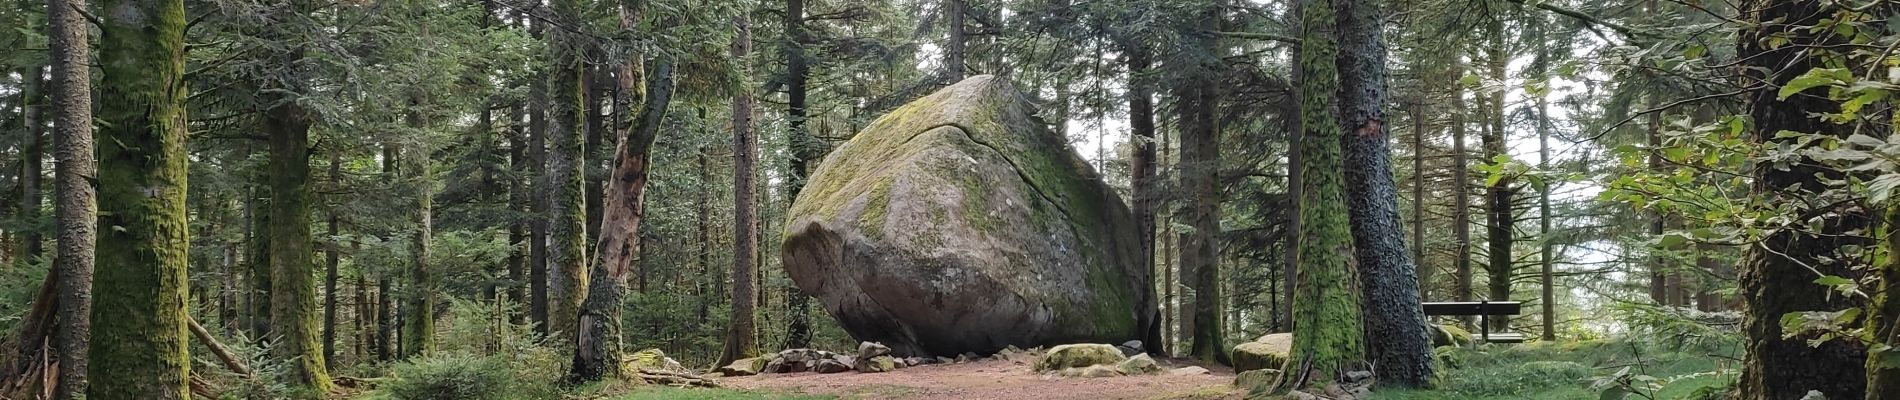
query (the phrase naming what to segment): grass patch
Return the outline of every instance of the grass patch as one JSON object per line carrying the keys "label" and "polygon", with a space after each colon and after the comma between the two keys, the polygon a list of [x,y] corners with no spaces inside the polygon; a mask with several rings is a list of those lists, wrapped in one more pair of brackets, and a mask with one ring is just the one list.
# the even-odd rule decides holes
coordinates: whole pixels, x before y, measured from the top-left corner
{"label": "grass patch", "polygon": [[1607,390],[1635,390],[1654,399],[1709,399],[1733,386],[1739,374],[1739,364],[1724,357],[1738,357],[1741,351],[1737,343],[1686,346],[1615,340],[1553,343],[1536,342],[1519,345],[1487,345],[1470,348],[1447,348],[1439,350],[1439,375],[1436,388],[1429,390],[1378,390],[1372,398],[1380,400],[1437,400],[1464,399],[1487,400],[1523,399],[1601,399]]}

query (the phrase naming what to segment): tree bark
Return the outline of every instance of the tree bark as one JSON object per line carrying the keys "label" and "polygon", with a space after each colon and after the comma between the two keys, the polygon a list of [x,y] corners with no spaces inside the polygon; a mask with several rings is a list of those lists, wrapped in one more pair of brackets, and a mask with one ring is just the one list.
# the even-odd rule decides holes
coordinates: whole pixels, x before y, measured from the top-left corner
{"label": "tree bark", "polygon": [[1337,62],[1339,129],[1336,133],[1342,140],[1344,174],[1352,240],[1364,303],[1364,325],[1366,336],[1381,339],[1364,343],[1380,385],[1409,388],[1429,386],[1433,377],[1432,348],[1421,306],[1416,267],[1402,238],[1405,233],[1400,221],[1397,188],[1392,171],[1391,152],[1384,111],[1387,100],[1386,48],[1381,35],[1384,17],[1378,0],[1362,0],[1335,4],[1339,50]]}
{"label": "tree bark", "polygon": [[61,360],[55,398],[63,400],[80,398],[86,391],[91,310],[95,255],[97,196],[90,179],[96,176],[90,72],[87,58],[89,47],[89,26],[81,13],[87,6],[86,0],[48,0],[50,62],[52,79],[50,85],[51,121],[53,125],[56,246],[51,275],[57,276],[59,302],[56,314],[62,325],[57,338]]}
{"label": "tree bark", "polygon": [[[551,335],[549,284],[549,203],[539,196],[533,202],[531,215],[530,254],[528,261],[530,299],[529,304],[529,313],[537,332],[544,335]],[[549,84],[547,80],[530,78],[528,127],[530,134],[528,153],[535,172],[531,174],[533,193],[546,193],[550,191],[547,142],[549,131],[547,105]],[[531,34],[538,39],[546,37],[546,21],[538,21],[530,27]]]}
{"label": "tree bark", "polygon": [[[1220,276],[1219,219],[1219,129],[1215,115],[1219,100],[1216,90],[1218,71],[1214,65],[1192,65],[1183,67],[1189,70],[1188,82],[1183,86],[1180,94],[1187,108],[1183,110],[1181,153],[1183,167],[1182,180],[1188,203],[1181,213],[1181,217],[1194,230],[1183,235],[1181,265],[1193,275],[1194,299],[1190,356],[1208,362],[1219,361],[1225,363],[1228,355],[1225,340]],[[1207,32],[1195,32],[1190,44],[1200,51],[1216,54],[1219,50],[1217,36]],[[1200,26],[1218,26],[1223,5],[1215,5],[1203,11],[1199,21]]]}
{"label": "tree bark", "polygon": [[[295,360],[287,372],[294,385],[325,393],[332,387],[323,357],[314,272],[315,263],[310,230],[310,153],[309,130],[313,122],[311,113],[286,95],[277,95],[263,122],[270,154],[267,179],[272,196],[269,212],[270,274],[273,289],[270,294],[272,333],[277,338],[272,349],[273,357],[282,360]],[[296,63],[301,54],[282,54],[280,61],[286,66]]]}
{"label": "tree bark", "polygon": [[1347,372],[1357,369],[1365,358],[1358,289],[1353,263],[1353,234],[1349,226],[1341,146],[1345,132],[1339,125],[1339,106],[1333,101],[1341,86],[1337,64],[1335,10],[1328,0],[1303,0],[1299,96],[1303,97],[1302,114],[1304,133],[1300,151],[1304,154],[1302,177],[1302,203],[1299,256],[1300,264],[1290,358],[1278,388],[1283,390],[1323,388],[1344,380]]}
{"label": "tree bark", "polygon": [[[721,355],[716,365],[726,365],[736,360],[758,356],[757,329],[755,322],[757,285],[755,280],[759,242],[756,190],[757,137],[752,128],[752,117],[754,102],[751,92],[742,88],[733,97],[732,113],[734,176],[734,254],[732,268],[731,313]],[[747,70],[752,41],[751,20],[742,13],[734,18],[734,37],[731,47],[731,57],[739,61],[743,72]]]}
{"label": "tree bark", "polygon": [[[431,241],[433,235],[432,214],[434,182],[430,172],[432,153],[425,147],[415,148],[413,154],[404,155],[404,149],[397,146],[394,159],[400,167],[396,173],[405,177],[413,191],[412,198],[414,210],[411,216],[416,230],[411,234],[409,244],[411,260],[405,284],[407,293],[403,307],[400,353],[401,358],[411,358],[429,354],[433,347],[435,307],[437,302],[438,274],[433,266]],[[419,97],[412,100],[412,108],[405,117],[407,127],[422,132],[430,127],[419,111],[424,105]]]}
{"label": "tree bark", "polygon": [[[812,42],[811,35],[804,23],[805,0],[787,0],[783,21],[789,43],[784,47],[787,67],[786,77],[788,94],[787,117],[788,122],[787,143],[789,154],[785,200],[788,204],[796,199],[806,182],[810,162],[822,156],[824,144],[808,132],[807,120],[807,86],[809,78],[809,55],[804,47]],[[786,292],[789,314],[783,348],[809,348],[811,336],[809,296],[804,294],[794,285],[787,285]]]}
{"label": "tree bark", "polygon": [[[568,337],[576,332],[576,321],[589,284],[585,244],[584,174],[582,142],[585,136],[585,94],[587,88],[583,79],[587,66],[580,53],[584,43],[580,33],[551,28],[547,33],[551,61],[548,84],[551,108],[548,128],[549,146],[547,164],[547,182],[550,186],[544,193],[546,197],[550,270],[548,322],[551,337]],[[583,4],[578,0],[557,0],[551,5],[556,23],[580,23]],[[571,346],[569,342],[556,342],[562,347]]]}
{"label": "tree bark", "polygon": [[[660,55],[655,61],[639,116],[633,121],[616,121],[627,136],[618,139],[615,167],[608,185],[603,226],[612,228],[602,232],[596,253],[588,295],[580,310],[576,335],[577,350],[574,356],[569,378],[577,382],[595,381],[618,371],[617,358],[623,349],[621,318],[628,280],[641,251],[640,226],[645,216],[644,203],[652,159],[651,153],[670,103],[674,88],[674,65],[670,55]],[[639,75],[631,62],[622,67],[622,78],[618,82],[623,92],[634,92],[632,77]]]}
{"label": "tree bark", "polygon": [[[334,241],[338,234],[338,212],[332,207],[327,212],[326,230],[327,236],[324,242],[325,263],[324,298],[322,336],[322,351],[326,369],[336,369],[335,347],[338,287],[340,254]],[[340,171],[341,155],[332,152],[328,174],[328,180],[333,187],[342,187]]]}
{"label": "tree bark", "polygon": [[[1464,74],[1465,66],[1459,62],[1451,71],[1456,89],[1452,92],[1451,100],[1452,120],[1452,180],[1450,184],[1454,199],[1453,211],[1454,249],[1454,270],[1456,281],[1453,294],[1457,301],[1466,302],[1474,300],[1474,284],[1471,254],[1471,242],[1470,189],[1468,151],[1466,144],[1468,129],[1465,116],[1469,115],[1463,100],[1464,92],[1463,86],[1455,83],[1457,76]],[[1470,317],[1463,317],[1463,323],[1468,329],[1473,322]]]}
{"label": "tree bark", "polygon": [[[1813,347],[1809,342],[1815,334],[1786,335],[1780,322],[1788,312],[1834,311],[1864,306],[1860,302],[1832,292],[1832,287],[1815,284],[1815,267],[1820,273],[1852,278],[1860,276],[1843,262],[1825,263],[1820,259],[1834,256],[1842,246],[1872,246],[1869,240],[1844,233],[1868,230],[1872,218],[1859,208],[1813,210],[1816,220],[1799,228],[1767,231],[1765,238],[1745,250],[1738,280],[1744,308],[1743,329],[1746,349],[1738,399],[1797,399],[1814,389],[1831,399],[1863,398],[1867,382],[1864,366],[1867,349],[1856,340],[1829,340]],[[1767,37],[1784,37],[1796,44],[1819,44],[1823,39],[1807,28],[1839,10],[1819,2],[1788,0],[1752,0],[1741,3],[1742,19],[1761,25],[1742,31],[1737,41],[1737,56],[1747,81],[1765,83],[1746,92],[1746,108],[1753,121],[1752,140],[1770,146],[1792,142],[1798,138],[1778,138],[1778,132],[1789,131],[1845,137],[1848,129],[1812,118],[1811,113],[1838,113],[1838,104],[1820,96],[1793,96],[1784,100],[1776,98],[1779,86],[1821,64],[1804,46],[1769,47]],[[1781,170],[1773,163],[1755,164],[1751,192],[1773,203],[1806,201],[1821,184],[1819,179],[1846,179],[1838,173],[1818,167],[1804,159]]]}
{"label": "tree bark", "polygon": [[96,269],[93,282],[96,293],[91,310],[93,341],[89,341],[88,398],[100,400],[129,399],[181,400],[189,398],[189,366],[186,327],[188,229],[185,200],[187,171],[184,66],[185,14],[183,0],[111,0],[102,4],[101,35],[99,57],[102,68],[98,114],[101,121],[98,176],[99,225],[112,228],[98,232]]}
{"label": "tree bark", "polygon": [[[1156,264],[1154,186],[1156,171],[1156,145],[1153,103],[1153,86],[1145,75],[1151,73],[1153,61],[1151,51],[1146,44],[1137,40],[1124,40],[1127,74],[1129,121],[1131,132],[1130,139],[1133,150],[1130,165],[1132,213],[1135,217],[1142,267],[1154,271]],[[1144,341],[1147,352],[1164,356],[1168,354],[1162,332],[1166,324],[1156,324]],[[1156,298],[1155,282],[1145,282],[1144,288],[1148,291],[1147,298]],[[1165,270],[1150,276],[1164,275]],[[1153,318],[1155,322],[1165,318]]]}
{"label": "tree bark", "polygon": [[[1513,207],[1516,194],[1515,177],[1507,174],[1487,187],[1486,218],[1488,301],[1510,301],[1512,288],[1514,230],[1516,219]],[[1505,114],[1503,90],[1481,95],[1485,116],[1485,126],[1481,140],[1485,162],[1495,162],[1499,157],[1507,156],[1508,140],[1504,122]],[[1505,32],[1501,18],[1491,18],[1485,28],[1489,38],[1485,50],[1486,74],[1500,82],[1505,81],[1507,57],[1504,41]],[[1499,332],[1509,330],[1509,317],[1489,318],[1492,325],[1491,330]]]}
{"label": "tree bark", "polygon": [[964,79],[967,69],[967,44],[968,40],[967,25],[965,20],[968,13],[966,0],[944,0],[945,14],[947,22],[948,39],[944,55],[944,71],[947,82],[953,84]]}
{"label": "tree bark", "polygon": [[19,175],[20,194],[17,219],[26,225],[20,229],[20,246],[17,260],[23,265],[37,262],[43,253],[43,239],[40,229],[43,198],[41,194],[41,179],[43,172],[43,123],[42,118],[45,105],[39,104],[43,96],[44,70],[40,65],[34,65],[21,71],[25,81],[20,94],[21,99],[23,135]]}

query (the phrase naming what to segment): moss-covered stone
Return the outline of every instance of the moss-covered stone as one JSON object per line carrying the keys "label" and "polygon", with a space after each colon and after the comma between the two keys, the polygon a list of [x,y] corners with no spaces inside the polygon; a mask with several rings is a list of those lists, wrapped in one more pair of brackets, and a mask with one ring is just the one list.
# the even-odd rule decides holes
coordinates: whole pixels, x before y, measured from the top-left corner
{"label": "moss-covered stone", "polygon": [[1253,341],[1235,346],[1231,355],[1236,372],[1242,372],[1267,369],[1280,369],[1287,362],[1293,341],[1290,333],[1279,333],[1266,335]]}
{"label": "moss-covered stone", "polygon": [[1098,365],[1115,366],[1127,360],[1115,346],[1104,344],[1070,344],[1057,346],[1052,348],[1038,359],[1034,366],[1034,371],[1043,372]]}
{"label": "moss-covered stone", "polygon": [[801,290],[819,296],[833,316],[858,339],[886,342],[900,355],[990,353],[1011,344],[1030,346],[1088,341],[1117,343],[1146,336],[1156,316],[1149,269],[1139,261],[1139,244],[1130,212],[1117,194],[1039,118],[1028,101],[1002,79],[980,75],[894,110],[837,148],[819,164],[788,211],[783,249],[786,268]]}
{"label": "moss-covered stone", "polygon": [[1430,326],[1432,343],[1434,347],[1453,346],[1464,346],[1472,343],[1473,338],[1472,334],[1460,327],[1451,325],[1446,325],[1434,324]]}
{"label": "moss-covered stone", "polygon": [[1159,366],[1153,358],[1146,354],[1139,354],[1128,358],[1117,365],[1117,369],[1124,375],[1142,375],[1159,373],[1163,371],[1163,368]]}

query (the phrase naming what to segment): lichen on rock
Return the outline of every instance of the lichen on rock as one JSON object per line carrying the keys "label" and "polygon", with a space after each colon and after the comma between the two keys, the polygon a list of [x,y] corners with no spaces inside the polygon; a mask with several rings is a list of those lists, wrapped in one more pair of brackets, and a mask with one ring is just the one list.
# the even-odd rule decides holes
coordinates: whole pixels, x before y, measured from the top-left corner
{"label": "lichen on rock", "polygon": [[1036,114],[1028,101],[1002,78],[978,75],[899,108],[876,121],[827,156],[814,171],[787,213],[783,261],[798,288],[819,298],[833,317],[858,340],[884,342],[899,356],[993,353],[1009,345],[1034,346],[1081,342],[1117,343],[1146,337],[1158,316],[1150,287],[1152,272],[1139,261],[1139,245],[1131,214],[1119,195]]}

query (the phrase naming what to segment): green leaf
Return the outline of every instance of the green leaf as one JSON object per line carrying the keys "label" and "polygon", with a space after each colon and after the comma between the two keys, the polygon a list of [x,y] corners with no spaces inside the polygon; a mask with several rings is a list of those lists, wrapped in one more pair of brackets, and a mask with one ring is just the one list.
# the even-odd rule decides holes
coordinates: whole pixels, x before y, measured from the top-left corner
{"label": "green leaf", "polygon": [[1794,78],[1787,83],[1783,85],[1778,94],[1778,99],[1785,99],[1794,94],[1816,87],[1833,84],[1839,82],[1834,78],[1835,74],[1830,69],[1820,68],[1816,68]]}
{"label": "green leaf", "polygon": [[1850,285],[1854,284],[1854,281],[1850,279],[1838,276],[1828,275],[1816,279],[1814,283],[1826,286],[1835,286]]}

